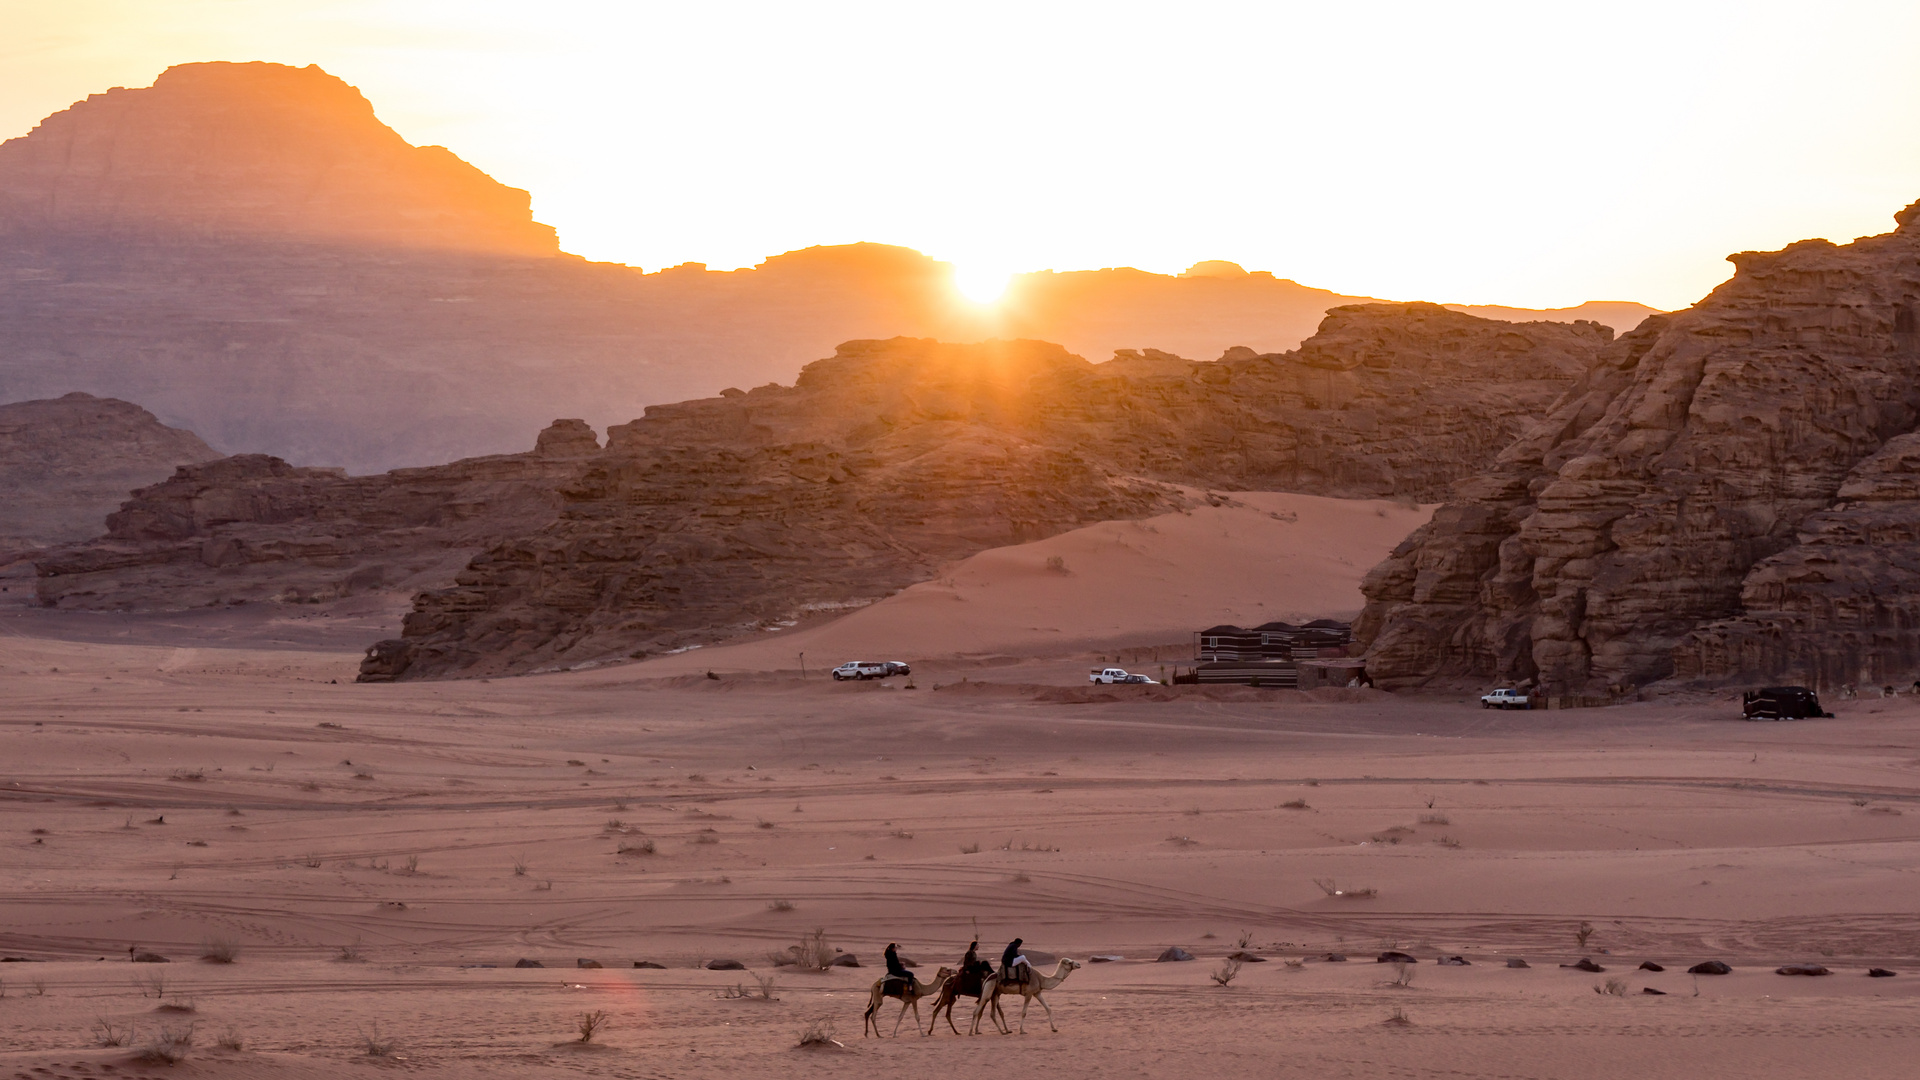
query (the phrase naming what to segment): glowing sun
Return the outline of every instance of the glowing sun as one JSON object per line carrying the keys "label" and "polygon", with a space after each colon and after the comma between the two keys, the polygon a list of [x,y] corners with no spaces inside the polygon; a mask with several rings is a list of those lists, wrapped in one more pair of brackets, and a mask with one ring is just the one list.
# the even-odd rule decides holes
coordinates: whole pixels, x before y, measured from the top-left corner
{"label": "glowing sun", "polygon": [[954,270],[954,283],[957,290],[969,300],[982,305],[991,304],[999,300],[1008,285],[1011,275],[1008,271],[987,267],[959,265]]}

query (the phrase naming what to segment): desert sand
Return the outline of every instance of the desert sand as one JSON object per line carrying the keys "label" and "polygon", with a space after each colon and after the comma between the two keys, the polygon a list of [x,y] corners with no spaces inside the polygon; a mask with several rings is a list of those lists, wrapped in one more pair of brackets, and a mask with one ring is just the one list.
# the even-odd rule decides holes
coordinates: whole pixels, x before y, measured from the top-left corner
{"label": "desert sand", "polygon": [[[1585,1076],[1903,1076],[1919,1043],[1920,930],[1911,913],[1920,849],[1920,700],[1833,701],[1834,720],[1747,725],[1733,700],[1702,696],[1578,711],[1490,713],[1461,698],[1217,688],[1088,688],[1085,668],[1229,598],[1234,543],[1314,536],[1251,600],[1246,620],[1352,610],[1374,532],[1404,532],[1424,509],[1241,495],[1239,505],[1085,530],[972,558],[941,579],[825,625],[648,663],[487,681],[354,685],[358,651],[321,632],[162,625],[11,609],[0,637],[0,953],[34,962],[0,965],[0,1075],[314,1077],[403,1069],[426,1076],[822,1076],[895,1070],[1042,1069],[1073,1076]],[[861,1014],[885,943],[898,940],[924,976],[957,959],[975,932],[989,952],[1017,934],[1037,956],[1084,963],[1048,995],[1057,1034],[1036,1005],[1019,1036],[861,1038]],[[835,685],[815,666],[854,648],[915,661],[913,679]],[[772,963],[816,927],[862,965],[814,973]],[[179,1065],[142,1064],[138,1049],[191,1024],[194,1044]],[[1092,629],[1076,646],[1035,627],[1066,604]],[[845,1048],[795,1049],[799,1030],[825,1017]],[[1242,943],[1262,957],[1222,988],[1210,978]],[[1389,947],[1416,955],[1410,986],[1373,957]],[[591,1046],[576,1042],[579,1015],[609,1015]],[[1775,975],[1789,961],[1825,964],[1823,979]],[[1179,545],[1206,558],[1170,567],[1160,545]],[[133,1031],[128,1047],[97,1046],[104,1026]],[[198,958],[220,940],[239,949],[229,965]],[[806,680],[786,660],[800,640],[810,645]],[[1710,958],[1733,966],[1725,977],[1684,973]],[[128,963],[133,947],[169,956],[168,965]],[[995,616],[929,618],[936,604]],[[1171,945],[1198,960],[1154,962]],[[1562,969],[1587,955],[1606,971]]]}

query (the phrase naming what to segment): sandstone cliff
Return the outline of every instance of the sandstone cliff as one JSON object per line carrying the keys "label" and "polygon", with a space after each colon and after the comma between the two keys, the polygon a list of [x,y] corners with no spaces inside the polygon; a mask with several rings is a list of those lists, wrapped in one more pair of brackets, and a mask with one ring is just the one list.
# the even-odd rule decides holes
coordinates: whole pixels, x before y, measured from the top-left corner
{"label": "sandstone cliff", "polygon": [[1913,598],[1913,437],[1920,411],[1920,203],[1897,215],[1898,230],[1843,246],[1812,239],[1776,252],[1735,254],[1736,276],[1689,311],[1654,319],[1609,347],[1543,423],[1501,454],[1493,471],[1459,484],[1453,500],[1367,579],[1369,606],[1356,632],[1369,642],[1369,670],[1386,686],[1450,677],[1537,679],[1552,693],[1605,698],[1672,677],[1701,681],[1797,679],[1818,683],[1909,681],[1920,667]]}
{"label": "sandstone cliff", "polygon": [[554,230],[531,220],[529,193],[502,185],[442,147],[414,147],[375,118],[372,106],[357,90],[315,66],[297,68],[265,63],[197,63],[168,68],[149,89],[114,88],[48,118],[26,136],[0,143],[0,233],[126,234],[297,240],[548,256],[559,253]]}
{"label": "sandstone cliff", "polygon": [[482,674],[696,646],[817,611],[872,601],[981,549],[1043,537],[1094,521],[1147,516],[1183,502],[1176,484],[1418,498],[1485,467],[1509,433],[1561,391],[1612,335],[1598,324],[1500,324],[1428,305],[1361,305],[1330,312],[1320,333],[1296,353],[1258,355],[1244,349],[1204,364],[1148,349],[1096,366],[1047,343],[1020,341],[959,346],[914,339],[846,342],[832,358],[807,366],[792,388],[774,385],[648,410],[643,419],[609,429],[607,449],[564,488],[561,518],[541,533],[507,541],[473,560],[452,588],[421,593],[401,639],[380,644],[363,669],[363,679]]}
{"label": "sandstone cliff", "polygon": [[180,467],[171,478],[139,490],[106,520],[106,536],[46,553],[36,559],[38,600],[44,606],[80,610],[174,610],[251,602],[314,603],[367,593],[405,593],[445,584],[472,556],[508,537],[535,532],[553,521],[561,504],[557,491],[599,447],[591,429],[578,420],[562,420],[542,432],[532,453],[469,459],[442,466],[351,478],[340,469],[295,467],[265,454],[236,456]]}
{"label": "sandstone cliff", "polygon": [[[1239,269],[1177,277],[1124,268],[1016,276],[1003,303],[986,309],[960,299],[948,265],[906,249],[865,243],[785,253],[752,268],[720,273],[694,263],[654,273],[558,256],[552,234],[531,221],[525,193],[500,185],[439,149],[408,147],[351,87],[316,69],[263,64],[207,64],[172,68],[150,88],[97,94],[0,148],[0,401],[52,397],[77,389],[137,401],[190,427],[217,448],[370,472],[512,450],[552,415],[580,416],[598,427],[627,421],[649,405],[792,379],[803,365],[851,338],[1044,339],[1096,358],[1138,343],[1207,358],[1234,344],[1279,353],[1310,335],[1328,308],[1361,300]],[[1588,316],[1578,308],[1551,316],[1563,322]]]}
{"label": "sandstone cliff", "polygon": [[0,564],[24,550],[86,539],[99,534],[102,520],[136,488],[151,484],[171,474],[177,466],[210,460],[220,456],[193,433],[165,426],[145,409],[127,402],[73,393],[57,399],[0,404]]}

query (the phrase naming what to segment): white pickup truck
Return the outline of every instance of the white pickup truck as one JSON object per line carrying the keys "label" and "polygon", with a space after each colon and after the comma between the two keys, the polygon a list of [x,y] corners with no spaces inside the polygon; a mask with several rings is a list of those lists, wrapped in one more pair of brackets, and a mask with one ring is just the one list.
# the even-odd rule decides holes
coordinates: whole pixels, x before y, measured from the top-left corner
{"label": "white pickup truck", "polygon": [[1091,670],[1089,682],[1097,684],[1138,684],[1157,685],[1156,681],[1146,675],[1138,674],[1131,674],[1124,669],[1115,667]]}
{"label": "white pickup truck", "polygon": [[1481,697],[1483,708],[1530,709],[1530,699],[1526,692],[1501,687]]}

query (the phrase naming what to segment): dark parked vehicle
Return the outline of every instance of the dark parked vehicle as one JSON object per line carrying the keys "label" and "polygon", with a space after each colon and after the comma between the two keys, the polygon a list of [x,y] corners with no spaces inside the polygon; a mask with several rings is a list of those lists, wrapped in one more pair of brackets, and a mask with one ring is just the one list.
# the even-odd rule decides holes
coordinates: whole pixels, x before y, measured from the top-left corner
{"label": "dark parked vehicle", "polygon": [[1817,718],[1832,718],[1833,714],[1823,710],[1816,693],[1812,689],[1802,686],[1781,686],[1746,692],[1743,697],[1743,715],[1748,720],[1768,720]]}

